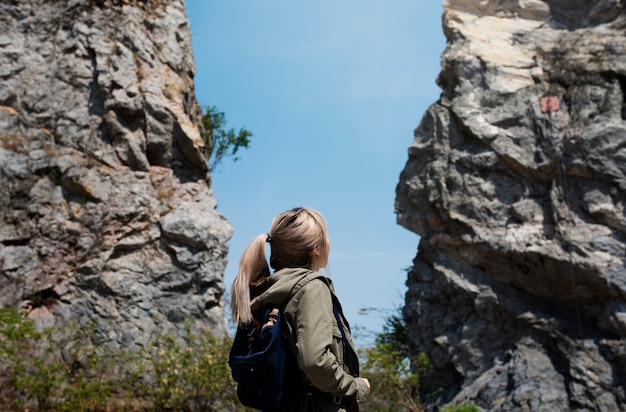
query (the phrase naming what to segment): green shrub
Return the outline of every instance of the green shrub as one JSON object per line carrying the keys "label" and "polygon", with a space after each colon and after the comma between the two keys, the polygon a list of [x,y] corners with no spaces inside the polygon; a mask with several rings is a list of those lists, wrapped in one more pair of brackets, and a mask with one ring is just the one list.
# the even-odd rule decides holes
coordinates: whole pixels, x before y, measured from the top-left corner
{"label": "green shrub", "polygon": [[150,358],[156,381],[151,395],[155,411],[170,410],[182,411],[233,410],[236,404],[236,386],[230,375],[227,359],[231,342],[229,338],[219,340],[208,333],[192,333],[192,324],[188,321],[185,325],[185,338],[178,341],[173,333],[162,335],[156,341]]}
{"label": "green shrub", "polygon": [[3,378],[3,397],[9,398],[1,400],[10,408],[23,409],[33,405],[43,411],[55,408],[56,397],[66,377],[66,371],[63,364],[53,350],[51,331],[47,330],[43,332],[38,331],[32,321],[25,318],[18,310],[2,308],[0,312],[0,361]]}
{"label": "green shrub", "polygon": [[120,365],[124,367],[132,365],[124,352],[116,350],[109,346],[92,344],[92,336],[96,328],[96,324],[91,322],[81,328],[66,325],[63,329],[65,338],[58,338],[56,342],[60,347],[64,348],[64,360],[66,371],[66,378],[61,395],[62,401],[57,406],[57,410],[68,411],[105,411],[111,398],[114,394],[114,389],[121,383],[118,378]]}
{"label": "green shrub", "polygon": [[405,323],[399,308],[396,312],[388,316],[382,332],[376,337],[374,346],[364,351],[365,363],[361,374],[370,380],[372,388],[371,400],[363,404],[363,411],[380,411],[384,412],[407,411],[415,412],[423,410],[420,397],[420,378],[429,365],[428,357],[423,353],[419,353],[409,339]]}
{"label": "green shrub", "polygon": [[54,336],[51,329],[39,332],[31,321],[15,309],[0,309],[0,400],[5,411],[105,411],[114,410],[137,411],[199,411],[246,410],[237,402],[235,384],[230,375],[227,359],[231,342],[229,338],[217,339],[207,332],[194,332],[192,322],[185,323],[185,335],[177,339],[173,333],[161,334],[144,352],[134,353],[104,345],[94,345],[91,340],[96,324],[85,325],[81,328],[70,326],[59,327]]}

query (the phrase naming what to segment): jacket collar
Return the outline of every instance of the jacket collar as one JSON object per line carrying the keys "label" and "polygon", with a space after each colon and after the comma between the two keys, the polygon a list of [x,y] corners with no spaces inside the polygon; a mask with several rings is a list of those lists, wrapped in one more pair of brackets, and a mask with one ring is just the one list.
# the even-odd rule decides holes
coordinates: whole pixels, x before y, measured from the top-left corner
{"label": "jacket collar", "polygon": [[[251,310],[254,311],[269,306],[282,306],[286,301],[295,285],[301,280],[308,277],[313,278],[323,276],[321,273],[305,268],[285,268],[271,274],[267,281],[256,287],[251,287]],[[329,278],[328,280],[329,284],[333,285]]]}

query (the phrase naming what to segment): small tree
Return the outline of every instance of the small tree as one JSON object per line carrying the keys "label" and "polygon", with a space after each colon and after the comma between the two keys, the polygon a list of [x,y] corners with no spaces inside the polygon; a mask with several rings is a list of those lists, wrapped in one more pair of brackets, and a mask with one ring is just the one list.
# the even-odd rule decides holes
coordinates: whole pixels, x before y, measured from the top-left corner
{"label": "small tree", "polygon": [[421,412],[423,410],[420,397],[420,377],[429,366],[429,358],[423,353],[419,353],[409,339],[405,323],[400,308],[397,312],[388,316],[382,332],[377,336],[373,347],[366,349],[365,354],[366,359],[362,375],[370,379],[373,390],[371,400],[363,404],[365,410],[392,412],[401,411]]}
{"label": "small tree", "polygon": [[216,106],[209,106],[205,108],[205,113],[202,117],[202,124],[203,126],[202,137],[205,144],[205,152],[210,170],[214,171],[224,158],[232,156],[234,161],[240,160],[236,155],[240,148],[248,148],[250,142],[250,138],[254,135],[248,130],[242,127],[237,134],[234,129],[225,130],[226,121],[224,113],[219,111]]}

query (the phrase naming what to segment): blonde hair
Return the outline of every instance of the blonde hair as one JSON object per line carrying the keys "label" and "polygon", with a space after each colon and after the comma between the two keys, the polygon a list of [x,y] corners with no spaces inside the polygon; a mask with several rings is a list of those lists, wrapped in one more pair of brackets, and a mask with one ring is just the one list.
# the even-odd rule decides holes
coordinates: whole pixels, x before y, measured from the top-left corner
{"label": "blonde hair", "polygon": [[270,261],[271,267],[276,270],[291,267],[303,267],[317,270],[322,262],[325,266],[328,259],[329,245],[325,218],[318,212],[310,208],[298,207],[279,214],[274,218],[269,232],[255,237],[245,249],[240,258],[238,273],[231,287],[231,310],[233,321],[241,325],[252,321],[252,315],[250,307],[250,292],[249,287],[262,281],[270,275],[270,271],[265,255],[265,243],[269,243],[271,248]]}

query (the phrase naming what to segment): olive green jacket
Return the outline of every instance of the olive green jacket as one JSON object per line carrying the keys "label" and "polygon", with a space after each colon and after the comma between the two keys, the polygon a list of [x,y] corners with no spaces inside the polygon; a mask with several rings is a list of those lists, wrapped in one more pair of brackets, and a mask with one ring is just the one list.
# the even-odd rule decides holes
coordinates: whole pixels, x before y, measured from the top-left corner
{"label": "olive green jacket", "polygon": [[[333,312],[331,290],[334,294],[333,282],[320,273],[301,268],[285,268],[274,273],[262,283],[251,288],[251,307],[253,311],[272,305],[282,308],[297,283],[297,289],[284,308],[285,330],[290,346],[294,348],[299,366],[304,376],[304,380],[318,390],[308,390],[298,406],[290,409],[300,411],[358,411],[358,403],[365,401],[370,392],[366,382],[363,378],[352,376],[350,372],[356,370],[357,365],[349,365],[348,359],[344,357],[344,349],[342,336]],[[349,345],[355,350],[351,337],[349,325],[339,307],[339,311]]]}

